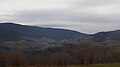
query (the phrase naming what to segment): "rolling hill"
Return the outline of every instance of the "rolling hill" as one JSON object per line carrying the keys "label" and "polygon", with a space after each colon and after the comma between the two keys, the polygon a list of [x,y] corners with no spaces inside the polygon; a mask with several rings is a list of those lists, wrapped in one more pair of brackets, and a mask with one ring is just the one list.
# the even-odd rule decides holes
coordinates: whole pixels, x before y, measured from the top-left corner
{"label": "rolling hill", "polygon": [[95,41],[102,42],[100,41],[111,40],[119,40],[120,42],[120,30],[116,30],[114,31],[102,32],[100,32],[89,36],[92,36],[92,40]]}
{"label": "rolling hill", "polygon": [[66,39],[74,39],[79,38],[85,35],[86,35],[86,34],[71,30],[63,29],[48,28],[45,28],[33,26],[23,25],[11,23],[0,23],[0,39],[5,40],[16,40],[22,37],[37,38],[41,38],[45,37],[57,40]]}

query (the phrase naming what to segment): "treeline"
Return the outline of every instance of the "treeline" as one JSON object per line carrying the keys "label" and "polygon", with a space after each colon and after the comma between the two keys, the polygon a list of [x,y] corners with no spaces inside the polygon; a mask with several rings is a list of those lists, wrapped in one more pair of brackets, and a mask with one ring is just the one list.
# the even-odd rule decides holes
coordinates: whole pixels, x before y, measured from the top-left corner
{"label": "treeline", "polygon": [[9,51],[11,52],[8,51],[0,50],[0,67],[4,67],[13,66],[18,66],[22,65],[26,63],[26,57],[24,53],[20,51]]}
{"label": "treeline", "polygon": [[15,51],[5,51],[1,50],[0,53],[0,67],[16,66],[27,65],[32,65],[36,64],[45,65],[65,65],[63,66],[69,65],[73,65],[88,64],[106,63],[117,63],[115,62],[119,63],[120,61],[120,51],[118,50],[114,50],[110,51],[110,48],[103,46],[82,46],[69,45],[65,46],[57,47],[57,52],[56,50],[55,52],[56,49],[52,48],[49,49],[49,51],[43,54],[33,54],[35,55],[28,54],[25,52],[17,50]]}

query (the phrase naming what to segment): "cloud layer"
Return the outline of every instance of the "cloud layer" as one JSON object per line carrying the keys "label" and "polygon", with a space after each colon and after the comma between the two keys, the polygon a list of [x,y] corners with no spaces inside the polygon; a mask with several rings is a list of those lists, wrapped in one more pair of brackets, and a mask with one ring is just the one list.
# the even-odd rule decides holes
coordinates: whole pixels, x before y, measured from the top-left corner
{"label": "cloud layer", "polygon": [[17,22],[23,24],[37,25],[38,26],[48,27],[63,28],[76,30],[81,32],[92,33],[98,32],[101,31],[106,31],[111,30],[120,29],[120,8],[120,0],[43,0],[45,1],[41,0],[23,0],[17,1],[19,0],[14,0],[8,1],[10,0],[3,0],[5,1],[0,1],[0,22],[10,21],[13,22]]}

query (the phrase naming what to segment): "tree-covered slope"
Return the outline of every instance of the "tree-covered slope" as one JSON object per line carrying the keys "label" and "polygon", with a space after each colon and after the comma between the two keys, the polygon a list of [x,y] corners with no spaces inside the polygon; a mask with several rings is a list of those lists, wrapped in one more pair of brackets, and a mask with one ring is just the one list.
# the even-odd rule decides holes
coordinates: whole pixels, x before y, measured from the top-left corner
{"label": "tree-covered slope", "polygon": [[36,38],[40,38],[45,37],[54,39],[58,40],[65,39],[73,39],[81,37],[85,35],[85,34],[75,31],[71,30],[61,29],[49,28],[45,28],[33,26],[22,25],[11,23],[0,23],[0,38],[4,40],[15,40],[20,38],[21,37],[27,37]]}

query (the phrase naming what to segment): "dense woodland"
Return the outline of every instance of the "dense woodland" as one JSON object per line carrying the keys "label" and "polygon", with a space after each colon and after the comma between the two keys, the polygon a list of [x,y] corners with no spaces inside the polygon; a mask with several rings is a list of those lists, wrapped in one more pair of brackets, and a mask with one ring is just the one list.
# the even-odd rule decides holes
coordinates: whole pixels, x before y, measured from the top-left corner
{"label": "dense woodland", "polygon": [[[62,41],[58,43],[53,43],[57,45],[53,46],[52,46],[35,50],[27,50],[23,49],[25,50],[18,49],[20,50],[15,49],[11,50],[5,50],[1,49],[0,52],[0,67],[16,66],[27,65],[33,65],[37,64],[44,65],[65,65],[63,66],[69,65],[90,64],[107,63],[119,63],[120,61],[120,41],[114,40],[116,41],[111,40],[107,40],[102,42],[97,42],[89,41],[91,40],[84,38],[86,39],[79,39],[70,41],[66,40],[62,40]],[[7,47],[6,49],[8,49]]]}

